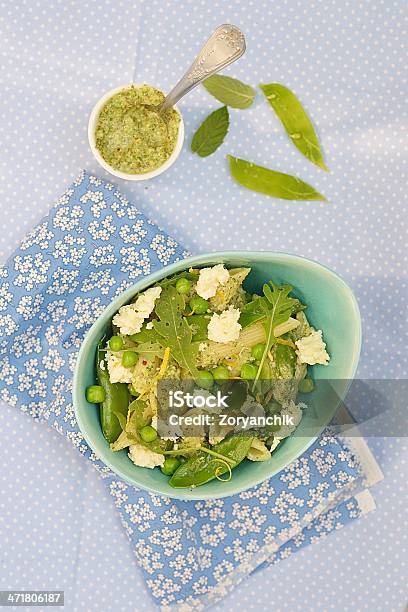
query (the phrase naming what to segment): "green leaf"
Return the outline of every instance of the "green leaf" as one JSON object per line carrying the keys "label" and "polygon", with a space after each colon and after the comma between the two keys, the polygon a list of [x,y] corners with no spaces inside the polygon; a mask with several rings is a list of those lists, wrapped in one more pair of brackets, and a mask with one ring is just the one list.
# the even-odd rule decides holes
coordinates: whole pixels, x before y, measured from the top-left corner
{"label": "green leaf", "polygon": [[282,123],[289,137],[293,143],[303,155],[313,163],[324,170],[329,171],[324,161],[322,152],[317,135],[312,123],[298,98],[297,98],[293,92],[284,86],[276,83],[259,86],[273,109]]}
{"label": "green leaf", "polygon": [[115,452],[125,448],[140,441],[139,430],[150,422],[149,407],[143,400],[134,400],[129,406],[127,420],[122,432],[114,443],[110,445],[111,450]]}
{"label": "green leaf", "polygon": [[244,328],[259,320],[263,319],[265,316],[265,311],[261,307],[263,298],[259,296],[254,299],[241,307],[241,312],[239,322],[243,328]]}
{"label": "green leaf", "polygon": [[139,354],[143,358],[148,359],[153,359],[157,357],[163,358],[164,350],[162,346],[157,342],[152,342],[148,341],[143,343],[138,344],[133,350]]}
{"label": "green leaf", "polygon": [[136,343],[153,343],[157,341],[157,332],[153,328],[148,330],[144,324],[141,331],[135,334],[129,336],[130,340]]}
{"label": "green leaf", "polygon": [[201,342],[208,339],[208,325],[211,317],[207,315],[193,315],[188,318],[188,323],[191,329],[193,334],[192,338],[193,342]]}
{"label": "green leaf", "polygon": [[[247,327],[253,323],[262,319],[265,317],[265,297],[257,296],[252,301],[248,302],[241,307],[241,314],[239,320],[239,322],[243,328]],[[298,299],[292,298],[292,305],[291,316],[307,308]]]}
{"label": "green leaf", "polygon": [[259,378],[267,355],[271,348],[275,344],[276,340],[274,334],[274,330],[276,326],[287,321],[298,302],[295,298],[289,297],[289,293],[293,290],[290,285],[277,286],[270,280],[270,286],[266,283],[263,287],[263,292],[266,299],[260,301],[260,309],[264,311],[265,315],[263,322],[266,337],[265,348],[259,364],[258,369],[253,388],[255,387],[256,383]]}
{"label": "green leaf", "polygon": [[185,305],[184,297],[178,293],[174,287],[170,285],[163,290],[155,306],[155,311],[161,321],[154,321],[154,329],[158,332],[159,336],[158,340],[164,348],[170,347],[172,357],[176,360],[181,367],[189,371],[193,378],[198,378],[198,372],[196,366],[196,362],[198,351],[198,343],[192,343],[192,331],[190,327],[183,316]]}
{"label": "green leaf", "polygon": [[209,115],[203,122],[194,134],[191,144],[191,150],[195,153],[202,157],[208,156],[215,152],[218,147],[222,144],[229,128],[229,115],[227,107],[223,106]]}
{"label": "green leaf", "polygon": [[311,186],[296,177],[279,172],[274,171],[239,158],[228,155],[230,170],[232,177],[241,185],[249,189],[259,193],[278,198],[290,200],[314,200],[327,201],[325,197],[318,192]]}
{"label": "green leaf", "polygon": [[183,271],[175,274],[160,281],[159,285],[163,288],[169,285],[175,285],[177,281],[181,278],[186,278],[191,281],[197,281],[199,273],[198,269],[196,272],[197,273],[193,273],[188,271]]}
{"label": "green leaf", "polygon": [[203,81],[203,85],[210,94],[224,104],[233,108],[244,109],[250,107],[252,104],[256,93],[255,89],[236,79],[227,76],[219,75],[212,75]]}
{"label": "green leaf", "polygon": [[126,427],[127,420],[125,415],[117,410],[112,410],[113,413],[117,418],[119,422],[121,428],[123,431]]}

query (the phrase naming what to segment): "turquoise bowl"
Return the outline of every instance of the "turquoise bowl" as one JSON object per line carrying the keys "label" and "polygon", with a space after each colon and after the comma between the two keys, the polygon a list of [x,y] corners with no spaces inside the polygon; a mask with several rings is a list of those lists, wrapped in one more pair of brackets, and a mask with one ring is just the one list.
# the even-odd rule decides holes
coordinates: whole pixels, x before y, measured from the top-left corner
{"label": "turquoise bowl", "polygon": [[[141,279],[111,302],[87,333],[80,350],[75,369],[73,384],[73,400],[77,421],[81,431],[89,445],[99,458],[121,478],[130,484],[157,494],[184,500],[214,499],[233,495],[254,486],[282,470],[303,453],[314,441],[324,425],[330,421],[338,403],[337,399],[343,399],[357,368],[361,345],[361,321],[357,303],[351,290],[339,276],[318,263],[293,255],[274,252],[250,252],[233,251],[199,255],[177,262]],[[315,409],[311,411],[306,410],[295,436],[286,439],[279,446],[270,461],[262,462],[245,461],[233,471],[233,478],[227,482],[213,481],[194,489],[174,489],[168,483],[168,478],[158,469],[151,470],[135,466],[128,457],[126,451],[112,452],[102,433],[99,417],[99,410],[85,400],[85,388],[95,382],[94,362],[97,345],[107,330],[113,316],[122,305],[128,303],[135,294],[168,276],[191,267],[202,267],[214,265],[222,262],[228,267],[250,266],[252,271],[244,286],[250,292],[259,291],[264,283],[271,279],[277,284],[286,283],[293,285],[295,294],[307,307],[307,316],[312,325],[323,330],[328,352],[331,358],[328,366],[312,366],[312,376],[316,379],[327,379],[338,382],[336,402],[328,402],[324,392],[311,394]],[[317,406],[318,426],[313,425]]]}

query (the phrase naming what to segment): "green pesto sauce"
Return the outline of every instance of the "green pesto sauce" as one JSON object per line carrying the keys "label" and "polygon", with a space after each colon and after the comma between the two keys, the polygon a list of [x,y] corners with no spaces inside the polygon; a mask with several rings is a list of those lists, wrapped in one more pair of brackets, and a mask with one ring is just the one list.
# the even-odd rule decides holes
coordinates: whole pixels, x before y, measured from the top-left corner
{"label": "green pesto sauce", "polygon": [[163,101],[165,97],[162,92],[148,85],[144,85],[140,87],[131,86],[120,91],[112,96],[101,109],[95,130],[96,146],[104,160],[114,169],[130,174],[138,174],[150,172],[161,166],[171,155],[177,142],[180,119],[178,112],[172,108],[159,115],[157,108]]}

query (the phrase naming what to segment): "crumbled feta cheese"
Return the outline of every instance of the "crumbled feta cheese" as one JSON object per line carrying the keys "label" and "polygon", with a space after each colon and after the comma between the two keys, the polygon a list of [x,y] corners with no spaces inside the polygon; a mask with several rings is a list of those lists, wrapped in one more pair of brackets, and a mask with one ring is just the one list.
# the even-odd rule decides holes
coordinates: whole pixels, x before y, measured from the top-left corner
{"label": "crumbled feta cheese", "polygon": [[284,405],[280,413],[280,414],[285,420],[285,416],[288,420],[290,419],[292,423],[290,424],[283,423],[279,429],[274,435],[280,439],[288,437],[293,433],[299,424],[302,418],[303,414],[302,409],[308,407],[302,403],[297,404],[292,400]]}
{"label": "crumbled feta cheese", "polygon": [[153,322],[151,321],[146,324],[146,329],[149,330],[153,329]]}
{"label": "crumbled feta cheese", "polygon": [[318,364],[327,365],[330,358],[325,349],[326,345],[322,338],[322,330],[313,330],[311,334],[300,339],[295,342],[300,363],[305,363],[311,365]]}
{"label": "crumbled feta cheese", "polygon": [[108,350],[107,355],[107,361],[110,383],[118,383],[116,382],[124,383],[132,383],[132,368],[127,368],[123,366],[121,361],[121,357],[122,356]]}
{"label": "crumbled feta cheese", "polygon": [[144,467],[152,469],[157,466],[164,466],[165,456],[154,452],[140,444],[134,444],[129,447],[129,451],[128,456],[137,466]]}
{"label": "crumbled feta cheese", "polygon": [[162,289],[161,287],[153,287],[148,289],[136,299],[135,305],[138,311],[144,314],[145,318],[149,316],[153,310],[156,299],[161,295]]}
{"label": "crumbled feta cheese", "polygon": [[218,285],[225,285],[229,279],[229,273],[222,264],[219,264],[210,268],[204,268],[200,270],[199,277],[196,287],[196,291],[199,296],[205,299],[208,299],[216,295]]}
{"label": "crumbled feta cheese", "polygon": [[102,359],[99,364],[100,369],[103,371],[105,371],[105,363],[104,359]]}
{"label": "crumbled feta cheese", "polygon": [[238,339],[241,328],[241,326],[238,321],[240,316],[240,310],[231,306],[220,314],[214,313],[212,316],[208,325],[208,338],[214,342],[223,343],[234,341]]}
{"label": "crumbled feta cheese", "polygon": [[122,306],[112,320],[113,324],[120,328],[120,333],[124,335],[130,335],[140,332],[144,320],[149,317],[153,310],[156,299],[160,296],[162,289],[161,287],[153,287],[148,289],[141,295],[137,298],[136,302],[128,305]]}
{"label": "crumbled feta cheese", "polygon": [[281,441],[281,438],[275,437],[274,438],[269,450],[270,450],[271,454],[274,451]]}
{"label": "crumbled feta cheese", "polygon": [[208,346],[206,342],[202,342],[198,344],[200,345],[199,346],[198,348],[199,352],[203,352],[207,349],[207,345]]}

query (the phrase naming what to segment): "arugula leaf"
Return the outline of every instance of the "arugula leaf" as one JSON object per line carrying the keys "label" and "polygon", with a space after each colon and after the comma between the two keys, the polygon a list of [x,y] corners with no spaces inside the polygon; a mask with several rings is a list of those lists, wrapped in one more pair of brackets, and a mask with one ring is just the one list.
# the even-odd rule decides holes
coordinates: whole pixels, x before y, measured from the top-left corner
{"label": "arugula leaf", "polygon": [[244,328],[257,321],[265,317],[265,310],[261,306],[263,298],[259,296],[254,299],[241,307],[241,312],[239,322],[243,328]]}
{"label": "arugula leaf", "polygon": [[111,451],[118,451],[138,442],[140,442],[139,430],[150,422],[150,417],[148,405],[143,400],[135,400],[129,405],[127,419],[122,432],[114,443],[110,445]]}
{"label": "arugula leaf", "polygon": [[182,271],[160,281],[160,286],[163,288],[171,284],[171,285],[175,285],[177,281],[181,278],[186,278],[191,281],[197,281],[197,280],[199,273],[198,269],[196,273],[195,273],[187,271]]}
{"label": "arugula leaf", "polygon": [[283,173],[274,171],[242,159],[227,155],[229,163],[231,175],[238,183],[247,188],[259,193],[278,198],[290,200],[314,200],[327,201],[325,197],[318,192],[311,186],[296,177]]}
{"label": "arugula leaf", "polygon": [[202,157],[208,156],[215,152],[219,146],[223,143],[225,137],[228,131],[229,125],[229,115],[227,107],[223,106],[209,115],[203,122],[194,134],[191,144],[191,150],[195,153]]}
{"label": "arugula leaf", "polygon": [[129,336],[130,340],[136,343],[152,343],[157,342],[158,335],[154,328],[148,330],[144,324],[141,331],[135,334]]}
{"label": "arugula leaf", "polygon": [[263,323],[266,337],[265,348],[259,364],[257,373],[254,381],[253,390],[259,378],[267,355],[271,348],[275,344],[276,340],[274,333],[276,326],[286,321],[290,316],[298,300],[288,296],[292,289],[290,285],[277,286],[270,280],[270,286],[266,283],[263,287],[263,292],[266,299],[260,300],[260,308],[266,314]]}
{"label": "arugula leaf", "polygon": [[245,84],[239,80],[231,77],[220,75],[212,75],[203,81],[203,85],[209,93],[221,102],[226,105],[234,108],[243,109],[250,107],[252,105],[256,92],[251,86]]}
{"label": "arugula leaf", "polygon": [[208,325],[211,317],[207,315],[193,315],[188,318],[188,323],[190,326],[193,334],[192,338],[193,342],[200,342],[208,339]]}
{"label": "arugula leaf", "polygon": [[[253,323],[262,319],[265,317],[265,297],[258,296],[241,307],[241,313],[239,322],[243,328],[247,327]],[[306,308],[297,298],[290,298],[293,300],[291,312],[290,316]]]}
{"label": "arugula leaf", "polygon": [[129,406],[127,424],[126,428],[127,432],[137,436],[137,432],[143,427],[149,423],[151,415],[150,412],[150,408],[148,404],[142,400],[135,399]]}
{"label": "arugula leaf", "polygon": [[298,98],[293,92],[284,86],[277,83],[271,83],[273,84],[259,85],[270,105],[276,113],[292,142],[303,155],[313,163],[324,170],[329,171],[324,161],[318,138],[312,123]]}
{"label": "arugula leaf", "polygon": [[194,379],[198,377],[198,372],[196,366],[196,362],[198,351],[198,344],[192,342],[192,331],[183,315],[185,304],[183,296],[176,291],[175,287],[170,285],[163,290],[156,304],[155,309],[160,321],[154,321],[154,328],[159,335],[157,340],[164,348],[169,347],[171,350],[171,354],[181,367],[189,371]]}
{"label": "arugula leaf", "polygon": [[163,358],[164,352],[164,348],[157,342],[153,342],[150,341],[138,344],[133,350],[138,353],[142,357],[148,359],[153,359],[154,357],[158,357]]}
{"label": "arugula leaf", "polygon": [[118,451],[134,444],[139,444],[148,448],[152,451],[157,453],[161,453],[171,447],[171,442],[157,438],[151,442],[145,442],[140,435],[140,431],[143,427],[151,422],[151,410],[148,404],[141,400],[136,399],[129,405],[127,421],[122,432],[116,441],[110,445],[112,451]]}

